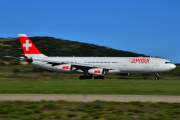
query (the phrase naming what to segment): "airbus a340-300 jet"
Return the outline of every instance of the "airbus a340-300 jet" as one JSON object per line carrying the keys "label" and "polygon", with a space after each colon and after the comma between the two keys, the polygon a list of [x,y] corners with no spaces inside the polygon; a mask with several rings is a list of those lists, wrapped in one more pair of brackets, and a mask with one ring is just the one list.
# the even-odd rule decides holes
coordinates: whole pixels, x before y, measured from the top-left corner
{"label": "airbus a340-300 jet", "polygon": [[148,73],[152,73],[156,74],[155,79],[159,79],[159,73],[169,71],[175,68],[176,66],[168,60],[160,58],[148,57],[49,57],[41,53],[38,49],[28,37],[24,34],[18,34],[22,48],[24,52],[24,59],[26,60],[30,63],[39,67],[53,71],[60,72],[80,72],[84,74],[84,75],[79,77],[79,79],[92,79],[94,74],[94,79],[104,79],[104,75],[109,74],[129,75],[131,73],[141,73],[145,74]]}

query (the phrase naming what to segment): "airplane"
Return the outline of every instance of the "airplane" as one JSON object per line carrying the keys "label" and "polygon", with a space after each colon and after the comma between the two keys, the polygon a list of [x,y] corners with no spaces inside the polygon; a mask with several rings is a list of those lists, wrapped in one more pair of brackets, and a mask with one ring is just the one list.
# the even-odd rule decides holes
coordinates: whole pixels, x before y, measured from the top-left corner
{"label": "airplane", "polygon": [[131,73],[136,73],[149,74],[153,73],[157,75],[154,76],[157,81],[160,77],[160,73],[169,71],[177,67],[170,61],[162,58],[148,57],[49,57],[41,53],[39,50],[28,37],[26,34],[18,34],[19,39],[24,53],[24,60],[34,65],[51,71],[62,72],[79,72],[85,74],[81,76],[79,76],[79,79],[93,79],[91,78],[98,79],[104,79],[104,75],[111,74],[115,74],[120,75],[127,76]]}

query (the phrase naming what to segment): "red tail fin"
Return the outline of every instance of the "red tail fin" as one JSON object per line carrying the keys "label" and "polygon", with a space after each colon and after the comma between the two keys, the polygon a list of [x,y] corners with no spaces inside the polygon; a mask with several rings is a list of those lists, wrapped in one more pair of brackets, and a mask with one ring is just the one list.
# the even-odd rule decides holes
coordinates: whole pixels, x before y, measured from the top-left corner
{"label": "red tail fin", "polygon": [[18,34],[20,41],[23,51],[26,56],[32,56],[30,57],[35,56],[41,55],[39,56],[44,56],[33,43],[25,34]]}

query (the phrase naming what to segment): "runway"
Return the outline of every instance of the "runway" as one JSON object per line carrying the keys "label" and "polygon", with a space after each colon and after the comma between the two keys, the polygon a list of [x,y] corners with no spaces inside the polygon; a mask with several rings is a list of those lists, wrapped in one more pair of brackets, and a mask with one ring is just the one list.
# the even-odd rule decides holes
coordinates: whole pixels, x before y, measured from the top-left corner
{"label": "runway", "polygon": [[180,96],[168,96],[150,95],[97,95],[79,94],[0,94],[0,101],[18,101],[16,100],[25,101],[40,101],[44,100],[49,101],[57,101],[59,100],[80,102],[90,102],[98,100],[105,101],[123,102],[139,101],[142,102],[161,102],[176,103],[180,103]]}

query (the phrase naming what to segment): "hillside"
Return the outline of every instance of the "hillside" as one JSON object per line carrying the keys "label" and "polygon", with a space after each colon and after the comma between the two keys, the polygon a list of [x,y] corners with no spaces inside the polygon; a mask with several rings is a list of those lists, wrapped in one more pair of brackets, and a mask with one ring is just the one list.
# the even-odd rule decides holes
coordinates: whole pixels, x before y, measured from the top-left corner
{"label": "hillside", "polygon": [[[30,38],[40,50],[43,53],[48,56],[89,56],[117,56],[121,57],[134,56],[145,56],[142,54],[138,54],[136,53],[119,50],[117,50],[110,48],[107,47],[90,44],[77,42],[78,41],[72,41],[54,38],[52,37],[32,37]],[[18,57],[22,54],[23,54],[18,38],[0,38],[0,56],[18,56]]]}

